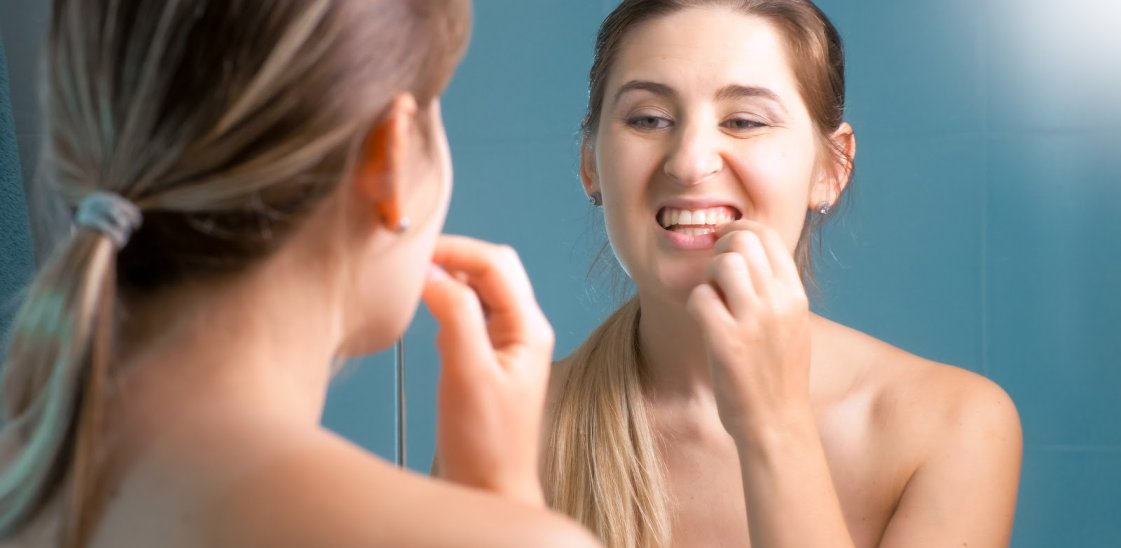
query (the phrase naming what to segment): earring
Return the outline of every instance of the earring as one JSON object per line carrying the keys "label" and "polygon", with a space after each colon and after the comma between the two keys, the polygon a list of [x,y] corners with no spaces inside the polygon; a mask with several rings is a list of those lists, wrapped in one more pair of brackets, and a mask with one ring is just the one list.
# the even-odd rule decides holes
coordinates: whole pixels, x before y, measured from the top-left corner
{"label": "earring", "polygon": [[600,207],[603,205],[602,194],[598,192],[593,192],[589,197],[589,202],[595,207]]}
{"label": "earring", "polygon": [[389,221],[389,216],[382,214],[382,223],[392,232],[399,235],[406,233],[411,225],[411,221],[409,217],[405,216],[400,216],[395,223]]}
{"label": "earring", "polygon": [[820,215],[825,216],[829,214],[832,208],[829,202],[825,201],[821,201],[817,206],[816,210]]}

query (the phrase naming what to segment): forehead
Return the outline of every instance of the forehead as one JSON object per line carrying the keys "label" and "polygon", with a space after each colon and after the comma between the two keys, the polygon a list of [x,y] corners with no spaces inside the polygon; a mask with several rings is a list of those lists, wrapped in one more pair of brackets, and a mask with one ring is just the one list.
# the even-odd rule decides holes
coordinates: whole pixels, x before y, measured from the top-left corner
{"label": "forehead", "polygon": [[609,86],[615,88],[631,80],[651,80],[666,84],[685,94],[692,92],[705,93],[732,84],[767,87],[778,94],[784,101],[800,101],[793,71],[788,60],[787,46],[777,28],[766,20],[729,7],[715,6],[687,9],[642,23],[629,31],[622,43],[609,79]]}

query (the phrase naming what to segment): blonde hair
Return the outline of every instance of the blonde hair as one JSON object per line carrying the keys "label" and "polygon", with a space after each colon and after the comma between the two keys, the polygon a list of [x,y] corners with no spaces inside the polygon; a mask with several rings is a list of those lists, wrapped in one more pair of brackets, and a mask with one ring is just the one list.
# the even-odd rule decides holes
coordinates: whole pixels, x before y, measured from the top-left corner
{"label": "blonde hair", "polygon": [[[550,505],[590,527],[609,548],[661,547],[671,545],[674,519],[659,451],[660,443],[647,410],[647,390],[636,330],[642,314],[636,297],[610,316],[567,361],[567,370],[552,404],[542,478]],[[830,152],[838,173],[847,173],[853,160],[828,136],[843,124],[845,95],[843,46],[837,30],[810,0],[624,0],[604,21],[598,34],[590,77],[589,106],[582,125],[584,146],[591,146],[598,130],[608,77],[627,34],[641,23],[692,7],[724,5],[767,20],[784,35],[801,94],[807,106],[823,149]],[[812,250],[824,217],[809,211],[794,256],[805,281],[812,284]]]}
{"label": "blonde hair", "polygon": [[302,221],[349,173],[364,140],[395,94],[411,92],[423,106],[443,89],[467,41],[470,8],[467,0],[55,0],[43,74],[45,149],[41,176],[71,211],[93,191],[108,191],[125,197],[143,210],[143,224],[119,253],[106,235],[79,228],[62,241],[36,277],[12,328],[2,384],[5,423],[19,450],[0,473],[0,538],[14,536],[54,499],[63,503],[58,544],[69,547],[85,545],[97,518],[101,484],[98,468],[105,451],[101,439],[122,301],[136,300],[184,282],[203,283],[240,272],[275,251]]}
{"label": "blonde hair", "polygon": [[615,548],[634,548],[644,546],[664,546],[669,544],[671,515],[665,502],[667,495],[657,439],[647,411],[637,333],[640,311],[637,298],[633,298],[608,318],[569,359],[569,369],[562,381],[559,400],[550,413],[543,469],[543,482],[549,504],[584,524],[609,546]]}

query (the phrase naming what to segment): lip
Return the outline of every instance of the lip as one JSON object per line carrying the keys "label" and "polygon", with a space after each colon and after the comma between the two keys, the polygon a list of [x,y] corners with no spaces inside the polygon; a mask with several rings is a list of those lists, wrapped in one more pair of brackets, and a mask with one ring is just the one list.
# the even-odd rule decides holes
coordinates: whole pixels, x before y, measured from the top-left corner
{"label": "lip", "polygon": [[688,235],[663,229],[662,227],[655,222],[655,225],[663,241],[673,248],[686,251],[708,250],[713,248],[718,239],[716,232],[700,235]]}
{"label": "lip", "polygon": [[714,198],[683,198],[679,197],[663,201],[657,204],[653,218],[653,222],[663,241],[671,247],[679,250],[692,251],[713,249],[718,238],[716,232],[699,235],[689,235],[664,229],[658,221],[658,214],[665,208],[669,208],[693,210],[726,207],[733,209],[738,215],[737,219],[743,218],[744,214],[742,208],[724,199]]}

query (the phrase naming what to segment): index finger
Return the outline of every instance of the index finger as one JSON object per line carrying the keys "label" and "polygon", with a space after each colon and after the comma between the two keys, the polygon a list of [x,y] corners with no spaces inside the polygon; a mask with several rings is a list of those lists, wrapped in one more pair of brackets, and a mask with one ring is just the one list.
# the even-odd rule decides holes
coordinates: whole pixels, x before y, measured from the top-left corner
{"label": "index finger", "polygon": [[785,279],[789,282],[797,282],[800,286],[801,280],[797,266],[794,261],[793,255],[777,232],[761,222],[745,219],[741,219],[718,227],[716,231],[718,240],[715,246],[716,254],[731,251],[729,240],[724,237],[731,233],[742,230],[747,230],[756,234],[762,243],[773,273],[781,279]]}
{"label": "index finger", "polygon": [[[462,274],[468,283],[478,294],[490,317],[498,331],[517,336],[523,335],[524,321],[528,319],[543,319],[543,315],[538,306],[527,274],[516,252],[511,247],[493,244],[466,237],[445,235],[438,239],[432,261],[449,272]],[[512,334],[505,329],[515,329]]]}

